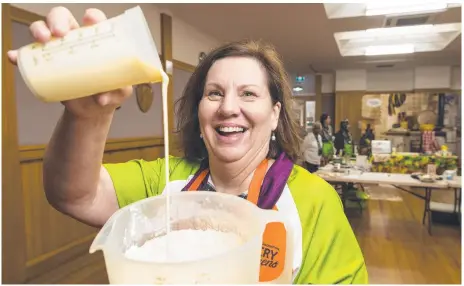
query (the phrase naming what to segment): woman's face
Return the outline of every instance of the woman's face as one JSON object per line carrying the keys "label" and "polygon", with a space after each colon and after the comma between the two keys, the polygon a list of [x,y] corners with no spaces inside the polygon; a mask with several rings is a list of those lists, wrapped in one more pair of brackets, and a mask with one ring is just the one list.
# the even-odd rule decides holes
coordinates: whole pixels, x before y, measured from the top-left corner
{"label": "woman's face", "polygon": [[328,116],[325,121],[326,123],[326,125],[330,125],[331,123],[331,118],[332,117]]}
{"label": "woman's face", "polygon": [[272,131],[277,127],[281,106],[280,102],[273,105],[268,88],[267,79],[265,70],[258,61],[252,58],[240,57],[230,57],[216,61],[209,70],[205,84],[203,97],[199,105],[199,118],[200,128],[209,156],[213,156],[224,162],[232,162],[247,158],[252,159],[261,152],[267,152]]}

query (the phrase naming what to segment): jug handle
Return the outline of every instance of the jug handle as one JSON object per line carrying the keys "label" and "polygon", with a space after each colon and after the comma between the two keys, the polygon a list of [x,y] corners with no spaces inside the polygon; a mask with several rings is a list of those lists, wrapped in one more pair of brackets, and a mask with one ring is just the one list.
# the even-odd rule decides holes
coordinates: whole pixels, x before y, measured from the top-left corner
{"label": "jug handle", "polygon": [[118,214],[118,212],[116,212],[110,217],[97,234],[92,243],[89,250],[89,253],[92,254],[99,250],[103,250],[108,238],[113,230],[115,218]]}
{"label": "jug handle", "polygon": [[[291,255],[286,255],[284,270],[282,274],[278,277],[272,281],[265,282],[265,284],[273,284],[274,281],[278,280],[284,274],[288,267],[290,267],[292,274],[292,281],[294,276],[293,269],[294,243],[294,232],[292,227],[288,218],[275,210],[271,210],[261,209],[264,221],[266,225],[273,222],[279,222],[284,224],[286,231],[287,237],[286,242],[287,240],[286,254],[291,252]],[[264,236],[264,229],[263,234]]]}

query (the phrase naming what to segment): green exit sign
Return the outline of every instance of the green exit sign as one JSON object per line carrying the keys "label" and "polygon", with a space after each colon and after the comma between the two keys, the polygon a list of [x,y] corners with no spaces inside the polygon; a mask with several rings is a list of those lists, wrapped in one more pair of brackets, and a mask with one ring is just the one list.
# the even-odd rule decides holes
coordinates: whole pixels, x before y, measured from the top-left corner
{"label": "green exit sign", "polygon": [[297,82],[303,82],[305,79],[305,77],[303,76],[297,76],[296,79]]}

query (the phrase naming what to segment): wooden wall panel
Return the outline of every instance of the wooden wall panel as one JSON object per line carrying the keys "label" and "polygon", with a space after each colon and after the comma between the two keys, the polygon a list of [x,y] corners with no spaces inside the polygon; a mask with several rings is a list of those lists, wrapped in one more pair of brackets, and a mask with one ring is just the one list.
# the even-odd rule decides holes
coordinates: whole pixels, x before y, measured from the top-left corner
{"label": "wooden wall panel", "polygon": [[[22,195],[25,208],[24,217],[26,240],[26,281],[45,274],[65,262],[78,257],[86,256],[91,260],[88,249],[98,229],[88,226],[58,212],[47,203],[43,188],[42,175],[43,155],[45,146],[22,146],[20,150]],[[107,143],[104,158],[104,162],[112,163],[125,162],[132,159],[138,159],[153,160],[163,155],[163,138],[133,138],[131,139],[112,140]]]}
{"label": "wooden wall panel", "polygon": [[11,27],[12,23],[10,20],[12,11],[10,4],[2,4],[2,100],[2,282],[6,284],[14,284],[21,283],[25,277],[24,267],[26,256],[24,249],[25,245],[24,222],[23,216],[24,212],[24,207],[21,193],[20,170],[18,148],[17,115],[14,80],[14,67],[8,63],[7,55],[7,51],[11,49],[12,45],[11,39],[12,35]]}

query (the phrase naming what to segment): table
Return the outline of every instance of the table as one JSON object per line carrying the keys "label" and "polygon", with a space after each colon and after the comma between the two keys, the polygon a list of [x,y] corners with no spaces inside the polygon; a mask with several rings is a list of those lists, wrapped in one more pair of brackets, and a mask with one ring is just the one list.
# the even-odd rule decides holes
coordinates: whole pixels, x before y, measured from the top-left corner
{"label": "table", "polygon": [[[372,185],[387,184],[392,185],[398,188],[424,200],[425,203],[424,208],[424,213],[422,223],[425,224],[426,216],[428,219],[428,231],[430,235],[432,232],[431,226],[432,227],[430,203],[432,190],[437,189],[444,189],[455,188],[455,205],[460,213],[460,193],[458,199],[457,190],[461,188],[461,177],[457,177],[452,181],[448,181],[444,180],[431,183],[425,183],[415,179],[407,174],[384,173],[372,172],[365,172],[349,169],[347,174],[334,172],[327,169],[322,168],[315,173],[330,183],[354,183],[368,185]],[[417,187],[425,189],[425,195],[423,196],[401,187]]]}
{"label": "table", "polygon": [[449,181],[448,182],[449,188],[453,188],[455,193],[455,206],[454,211],[458,213],[462,212],[461,211],[461,188],[462,180],[461,176],[456,176],[453,180]]}
{"label": "table", "polygon": [[373,172],[390,173],[410,174],[416,172],[425,172],[428,164],[435,164],[437,167],[437,173],[440,174],[446,170],[457,170],[458,160],[457,156],[444,157],[433,155],[428,155],[416,153],[397,153],[391,155],[387,158],[381,162],[377,162],[373,161],[371,169]]}

